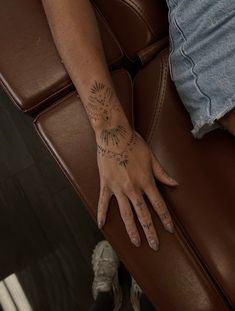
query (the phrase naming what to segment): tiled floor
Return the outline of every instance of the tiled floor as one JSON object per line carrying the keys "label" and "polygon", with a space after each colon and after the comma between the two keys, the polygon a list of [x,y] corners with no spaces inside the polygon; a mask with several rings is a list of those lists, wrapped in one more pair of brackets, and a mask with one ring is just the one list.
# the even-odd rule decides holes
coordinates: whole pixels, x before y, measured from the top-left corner
{"label": "tiled floor", "polygon": [[[4,92],[0,89],[0,248],[0,276],[1,280],[15,273],[33,310],[44,311],[87,311],[92,301],[91,293],[92,271],[90,262],[92,251],[96,243],[103,238],[101,234],[80,201],[75,192],[43,145],[33,128],[32,118],[19,111],[10,101]],[[125,302],[122,310],[131,310],[128,298],[129,277],[125,269],[121,266],[120,277],[125,293]]]}

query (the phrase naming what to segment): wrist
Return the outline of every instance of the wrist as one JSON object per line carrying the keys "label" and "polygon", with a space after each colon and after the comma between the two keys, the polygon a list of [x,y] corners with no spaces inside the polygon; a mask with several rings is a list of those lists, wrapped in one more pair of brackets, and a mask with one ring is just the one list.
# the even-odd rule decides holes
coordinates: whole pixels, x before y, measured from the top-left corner
{"label": "wrist", "polygon": [[114,129],[118,127],[122,127],[125,128],[126,131],[131,131],[132,129],[132,128],[124,112],[119,112],[117,113],[112,115],[112,119],[108,122],[107,121],[99,120],[95,122],[92,122],[92,127],[94,131],[96,136],[98,136],[105,130],[110,130]]}
{"label": "wrist", "polygon": [[97,144],[107,144],[109,140],[108,145],[114,147],[115,144],[117,148],[119,142],[122,141],[122,142],[126,140],[130,135],[133,131],[133,130],[128,121],[126,117],[124,117],[119,119],[113,120],[113,122],[109,124],[99,126],[94,129],[95,133],[96,139]]}
{"label": "wrist", "polygon": [[95,133],[96,137],[98,137],[104,131],[110,130],[110,135],[118,126],[122,127],[124,131],[130,131],[131,127],[123,109],[119,99],[117,95],[113,86],[108,84],[107,85],[102,82],[95,81],[87,98],[84,102],[84,106],[88,115],[91,125]]}

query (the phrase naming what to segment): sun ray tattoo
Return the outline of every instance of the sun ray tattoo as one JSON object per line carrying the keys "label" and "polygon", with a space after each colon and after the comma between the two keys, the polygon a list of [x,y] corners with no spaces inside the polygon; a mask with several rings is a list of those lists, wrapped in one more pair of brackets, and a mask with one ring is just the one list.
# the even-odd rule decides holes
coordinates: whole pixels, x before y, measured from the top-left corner
{"label": "sun ray tattoo", "polygon": [[86,108],[88,112],[88,114],[91,120],[95,121],[95,122],[101,119],[109,124],[111,124],[112,116],[112,110],[120,111],[119,107],[118,106],[118,101],[117,97],[113,91],[111,87],[105,86],[104,83],[95,81],[94,85],[92,86],[90,90],[90,94],[88,97],[88,103],[86,104]]}
{"label": "sun ray tattoo", "polygon": [[100,135],[101,142],[105,144],[108,147],[111,142],[112,146],[117,146],[119,143],[121,138],[125,138],[127,134],[127,131],[125,127],[120,125],[119,124],[116,128],[108,129],[103,130]]}
{"label": "sun ray tattoo", "polygon": [[97,143],[97,152],[102,156],[104,156],[110,159],[113,158],[115,158],[120,166],[126,167],[128,164],[129,159],[128,158],[129,151],[131,151],[136,143],[137,141],[136,135],[133,133],[132,133],[130,138],[127,143],[124,149],[121,153],[116,152],[106,149]]}

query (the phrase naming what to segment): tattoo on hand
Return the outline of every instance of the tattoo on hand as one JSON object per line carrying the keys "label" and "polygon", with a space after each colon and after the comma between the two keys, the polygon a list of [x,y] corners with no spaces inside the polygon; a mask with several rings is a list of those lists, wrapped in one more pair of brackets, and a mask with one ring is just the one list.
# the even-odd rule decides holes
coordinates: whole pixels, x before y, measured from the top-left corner
{"label": "tattoo on hand", "polygon": [[161,216],[162,220],[163,218],[164,220],[169,218],[169,214],[167,213],[163,213]]}
{"label": "tattoo on hand", "polygon": [[127,131],[125,127],[120,125],[119,124],[116,128],[106,129],[101,132],[100,137],[101,141],[106,144],[107,147],[110,144],[108,143],[112,143],[113,146],[117,146],[119,143],[121,138],[125,138],[127,134]]}
{"label": "tattoo on hand", "polygon": [[144,203],[141,201],[141,200],[137,199],[136,205],[141,211],[143,208]]}
{"label": "tattoo on hand", "polygon": [[91,120],[96,121],[101,119],[107,122],[110,124],[112,117],[112,110],[120,111],[120,110],[117,104],[118,99],[117,98],[114,93],[114,92],[111,87],[105,86],[104,83],[95,81],[94,85],[91,87],[90,94],[88,98],[88,103],[85,105],[88,112],[88,114]]}
{"label": "tattoo on hand", "polygon": [[146,224],[143,224],[143,228],[149,230],[152,225],[152,223],[150,222]]}
{"label": "tattoo on hand", "polygon": [[131,136],[127,143],[122,152],[115,152],[107,149],[97,144],[97,149],[98,153],[102,156],[106,156],[108,158],[115,158],[120,166],[126,167],[128,164],[128,157],[129,151],[131,151],[136,143],[137,141],[136,135],[132,132]]}

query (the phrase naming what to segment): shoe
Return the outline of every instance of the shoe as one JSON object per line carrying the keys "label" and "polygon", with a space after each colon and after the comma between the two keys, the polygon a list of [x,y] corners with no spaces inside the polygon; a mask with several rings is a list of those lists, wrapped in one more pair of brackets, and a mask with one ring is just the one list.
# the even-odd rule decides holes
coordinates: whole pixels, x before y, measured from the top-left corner
{"label": "shoe", "polygon": [[94,300],[97,298],[98,292],[103,291],[109,291],[112,289],[114,297],[114,309],[115,311],[119,310],[122,304],[122,291],[119,283],[118,274],[118,269],[120,262],[115,252],[108,241],[105,240],[98,243],[93,251],[92,258],[92,265],[94,273],[94,278],[92,286],[92,293]]}
{"label": "shoe", "polygon": [[130,300],[134,311],[140,311],[140,300],[141,296],[143,293],[142,289],[139,286],[133,277],[132,276],[131,281],[130,296]]}

